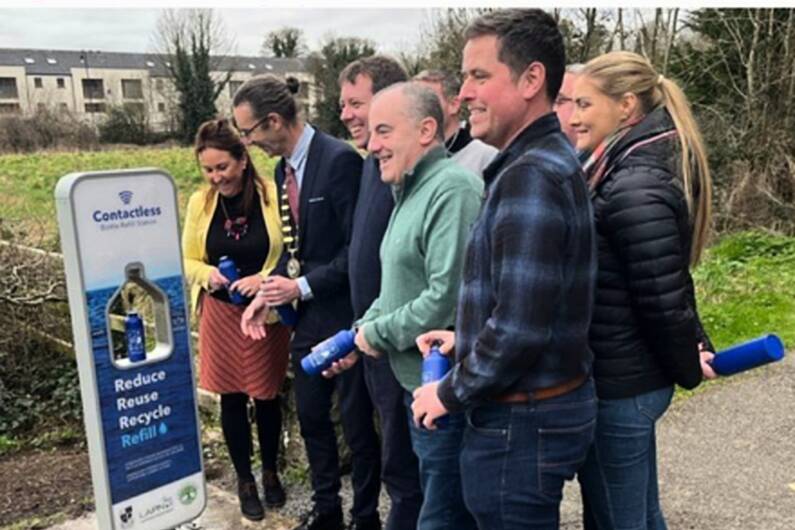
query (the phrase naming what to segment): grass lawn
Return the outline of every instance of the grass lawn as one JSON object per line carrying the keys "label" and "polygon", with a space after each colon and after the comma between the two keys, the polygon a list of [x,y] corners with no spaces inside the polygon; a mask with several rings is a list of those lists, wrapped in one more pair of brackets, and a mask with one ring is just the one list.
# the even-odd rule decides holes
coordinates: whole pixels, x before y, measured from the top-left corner
{"label": "grass lawn", "polygon": [[737,342],[753,338],[766,333],[775,333],[779,335],[787,348],[791,349],[795,344],[795,238],[754,232],[743,232],[723,237],[709,249],[703,262],[696,270],[694,276],[701,318],[716,348],[721,349]]}
{"label": "grass lawn", "polygon": [[[58,250],[54,198],[53,192],[58,179],[64,175],[74,172],[151,167],[163,168],[174,177],[178,190],[180,207],[184,208],[190,194],[204,182],[191,148],[141,148],[91,152],[51,152],[5,155],[0,155],[0,187],[3,191],[0,195],[0,238],[22,242],[50,250]],[[270,159],[258,149],[252,149],[252,157],[261,175],[266,178],[272,178],[275,159]]]}
{"label": "grass lawn", "polygon": [[[795,344],[795,238],[756,232],[745,232],[723,236],[714,243],[694,273],[701,317],[717,349],[770,332],[778,333],[789,348]],[[70,172],[143,167],[160,167],[172,174],[179,190],[180,207],[184,207],[190,193],[202,185],[203,180],[190,148],[137,148],[90,152],[59,152],[0,156],[0,184],[4,192],[0,195],[0,237],[24,242],[52,250],[58,250],[53,193],[54,186],[60,177]],[[262,176],[272,178],[274,161],[257,149],[252,151],[255,163]]]}

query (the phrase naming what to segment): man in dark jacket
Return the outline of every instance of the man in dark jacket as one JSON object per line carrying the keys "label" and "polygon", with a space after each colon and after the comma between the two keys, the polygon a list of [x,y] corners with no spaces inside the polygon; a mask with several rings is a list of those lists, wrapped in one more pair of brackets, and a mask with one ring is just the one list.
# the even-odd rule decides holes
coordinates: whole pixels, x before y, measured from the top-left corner
{"label": "man in dark jacket", "polygon": [[443,349],[449,351],[454,341],[457,364],[441,382],[426,385],[415,391],[414,419],[432,429],[434,420],[448,411],[466,410],[469,420],[460,457],[465,501],[481,528],[557,528],[564,481],[571,479],[584,459],[593,437],[596,412],[595,388],[590,376],[592,356],[587,343],[596,268],[592,212],[583,174],[571,145],[561,131],[552,106],[561,83],[565,62],[563,39],[553,18],[539,9],[494,11],[477,18],[467,29],[462,65],[464,80],[460,95],[469,108],[472,135],[500,149],[500,153],[484,174],[486,196],[480,216],[474,224],[467,249],[455,332],[432,332],[419,337],[418,342],[425,351],[432,340],[444,339]]}

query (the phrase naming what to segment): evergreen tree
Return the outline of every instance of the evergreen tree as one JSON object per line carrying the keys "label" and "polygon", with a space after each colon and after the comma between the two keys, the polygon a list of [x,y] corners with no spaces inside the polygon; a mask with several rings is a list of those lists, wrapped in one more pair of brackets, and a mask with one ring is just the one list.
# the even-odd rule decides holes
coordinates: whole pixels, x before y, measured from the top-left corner
{"label": "evergreen tree", "polygon": [[327,38],[320,51],[311,54],[308,60],[308,68],[314,78],[318,96],[315,115],[312,121],[323,130],[337,137],[347,137],[347,131],[339,119],[340,110],[339,103],[340,92],[338,82],[339,74],[346,65],[356,59],[374,54],[376,46],[370,41],[365,39],[348,37]]}

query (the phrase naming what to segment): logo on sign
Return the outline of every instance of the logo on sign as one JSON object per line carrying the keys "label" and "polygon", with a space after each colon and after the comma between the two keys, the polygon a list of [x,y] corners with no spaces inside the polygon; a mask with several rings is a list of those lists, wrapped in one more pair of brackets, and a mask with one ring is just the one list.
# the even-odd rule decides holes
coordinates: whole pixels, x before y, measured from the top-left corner
{"label": "logo on sign", "polygon": [[174,505],[172,498],[163,496],[160,501],[141,512],[139,512],[139,517],[143,523],[144,522],[156,518],[173,511]]}
{"label": "logo on sign", "polygon": [[181,503],[186,506],[192,504],[198,496],[198,492],[196,487],[192,484],[188,484],[179,490],[178,497]]}
{"label": "logo on sign", "polygon": [[119,192],[119,196],[121,200],[124,205],[129,205],[133,196],[133,192],[128,190],[126,190]]}
{"label": "logo on sign", "polygon": [[[151,218],[159,217],[162,213],[160,206],[136,206],[138,207],[120,208],[113,210],[103,210],[99,209],[92,212],[92,218],[96,223],[100,223],[134,221],[141,221],[147,224],[155,221]],[[124,206],[130,206],[134,195],[132,191],[128,190],[123,190],[117,194]]]}
{"label": "logo on sign", "polygon": [[126,506],[119,516],[121,523],[120,527],[124,530],[131,529],[134,525],[134,519],[132,506]]}

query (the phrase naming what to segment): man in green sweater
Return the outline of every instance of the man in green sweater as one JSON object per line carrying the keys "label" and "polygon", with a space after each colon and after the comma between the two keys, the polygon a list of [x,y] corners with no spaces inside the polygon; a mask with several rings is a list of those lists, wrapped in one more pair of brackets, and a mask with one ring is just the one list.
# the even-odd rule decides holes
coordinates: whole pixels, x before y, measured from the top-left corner
{"label": "man in green sweater", "polygon": [[[422,358],[414,339],[427,330],[453,326],[466,240],[471,226],[480,209],[483,191],[482,179],[448,159],[443,143],[443,115],[436,93],[420,83],[399,83],[380,91],[372,101],[369,117],[370,138],[367,149],[379,160],[382,181],[391,185],[396,201],[380,250],[382,273],[380,294],[357,324],[356,344],[361,351],[374,356],[386,355],[397,379],[405,390],[406,413],[411,418],[412,392],[421,385]],[[443,428],[428,430],[419,428],[410,418],[412,446],[420,462],[420,473],[424,499],[418,523],[418,530],[450,529],[464,530],[476,528],[475,522],[464,506],[459,471],[459,456],[465,420],[462,414],[452,414]],[[353,355],[332,366],[327,375],[340,372],[356,361]]]}

